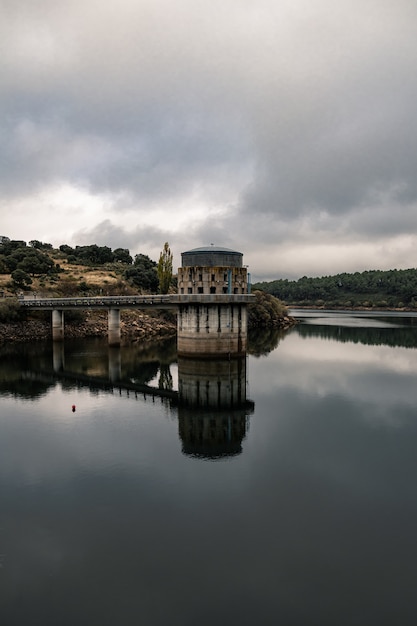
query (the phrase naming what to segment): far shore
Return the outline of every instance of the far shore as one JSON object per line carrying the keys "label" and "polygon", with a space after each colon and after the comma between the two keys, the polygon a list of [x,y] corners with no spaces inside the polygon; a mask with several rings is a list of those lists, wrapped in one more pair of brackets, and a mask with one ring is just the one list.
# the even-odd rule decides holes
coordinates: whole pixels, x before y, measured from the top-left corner
{"label": "far shore", "polygon": [[417,309],[409,307],[342,307],[323,306],[309,305],[298,305],[286,304],[289,311],[296,309],[305,310],[322,310],[339,312],[352,311],[366,311],[382,313],[385,312],[416,312],[417,314]]}

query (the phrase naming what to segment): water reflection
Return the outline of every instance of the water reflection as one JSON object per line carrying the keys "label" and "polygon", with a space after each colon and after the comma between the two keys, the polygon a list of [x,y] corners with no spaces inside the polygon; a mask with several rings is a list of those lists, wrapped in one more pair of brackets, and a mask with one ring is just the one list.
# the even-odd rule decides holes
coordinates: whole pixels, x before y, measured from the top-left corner
{"label": "water reflection", "polygon": [[[41,344],[0,348],[1,407],[0,412],[0,612],[3,624],[21,626],[33,623],[49,626],[78,624],[169,626],[227,624],[271,626],[277,623],[355,626],[414,626],[416,619],[415,598],[416,562],[414,552],[417,500],[415,492],[417,423],[415,418],[417,350],[330,340],[315,326],[315,336],[302,336],[301,325],[287,334],[274,351],[249,360],[250,394],[246,382],[248,374],[246,361],[197,362],[177,361],[176,352],[155,347],[144,352],[124,347],[112,359],[104,342],[65,343],[60,365],[65,371],[54,374],[52,346]],[[103,392],[93,380],[105,381],[109,389],[143,383],[169,395],[159,401]],[[31,382],[20,380],[22,370],[41,376],[48,368],[50,389],[32,402],[26,399],[33,390],[19,388],[20,398],[11,397],[10,390]],[[249,415],[248,394],[256,400],[256,416]],[[109,364],[113,361],[120,381],[112,382]],[[205,462],[225,458],[229,462]]]}
{"label": "water reflection", "polygon": [[242,453],[242,441],[246,437],[249,423],[248,417],[253,411],[254,405],[246,396],[246,357],[241,358],[203,361],[198,359],[180,358],[178,364],[179,388],[179,404],[178,409],[179,431],[183,453],[197,458],[213,459],[236,455]]}
{"label": "water reflection", "polygon": [[17,347],[15,353],[9,351],[8,371],[8,376],[1,376],[0,392],[28,398],[37,398],[45,394],[59,383],[64,390],[87,388],[95,394],[98,390],[130,394],[134,393],[136,398],[161,397],[172,415],[178,416],[178,432],[184,454],[198,458],[212,459],[236,455],[242,453],[242,443],[248,432],[249,418],[255,406],[246,396],[247,382],[246,357],[210,360],[183,358],[178,359],[170,343],[138,351],[137,347],[109,347],[105,341],[57,342],[49,344],[38,344],[36,349],[28,345]]}
{"label": "water reflection", "polygon": [[354,313],[350,312],[326,311],[292,310],[291,314],[301,323],[292,329],[304,338],[318,337],[345,343],[360,343],[366,345],[382,345],[394,347],[406,347],[413,348],[417,347],[417,317],[415,313],[402,314],[386,313],[379,315],[375,313],[362,311]]}
{"label": "water reflection", "polygon": [[272,328],[263,328],[259,329],[254,329],[249,332],[248,337],[248,353],[255,356],[264,356],[276,349],[279,343],[286,335],[288,331]]}

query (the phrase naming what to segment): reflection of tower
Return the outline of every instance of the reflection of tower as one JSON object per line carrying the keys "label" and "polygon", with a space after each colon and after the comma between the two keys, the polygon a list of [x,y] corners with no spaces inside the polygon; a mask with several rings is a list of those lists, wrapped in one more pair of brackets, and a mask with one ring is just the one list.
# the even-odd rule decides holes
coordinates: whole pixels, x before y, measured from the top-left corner
{"label": "reflection of tower", "polygon": [[242,450],[242,441],[246,436],[248,425],[248,415],[253,412],[253,402],[246,399],[246,358],[242,357],[237,359],[203,360],[184,358],[179,358],[178,364],[179,388],[179,404],[178,408],[179,432],[185,454],[202,458],[217,458],[239,454]]}

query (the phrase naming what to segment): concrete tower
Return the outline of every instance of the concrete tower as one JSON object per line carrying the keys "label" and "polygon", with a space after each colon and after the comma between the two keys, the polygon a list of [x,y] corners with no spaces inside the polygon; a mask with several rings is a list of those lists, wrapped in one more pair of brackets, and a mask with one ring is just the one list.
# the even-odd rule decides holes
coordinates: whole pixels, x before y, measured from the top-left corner
{"label": "concrete tower", "polygon": [[250,300],[247,269],[242,265],[243,254],[229,249],[211,246],[195,249],[182,253],[182,266],[178,270],[178,293],[179,297],[178,326],[178,354],[191,356],[198,355],[203,357],[236,356],[245,354],[247,346],[247,304]]}

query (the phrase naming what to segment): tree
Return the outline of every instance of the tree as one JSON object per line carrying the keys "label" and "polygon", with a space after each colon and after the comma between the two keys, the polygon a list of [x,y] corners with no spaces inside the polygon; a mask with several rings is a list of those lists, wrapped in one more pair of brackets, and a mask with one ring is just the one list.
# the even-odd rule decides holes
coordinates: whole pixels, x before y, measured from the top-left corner
{"label": "tree", "polygon": [[164,294],[168,293],[171,284],[173,271],[173,256],[169,247],[168,242],[165,242],[163,250],[161,251],[159,260],[157,268],[157,273],[158,275],[160,292]]}
{"label": "tree", "polygon": [[48,243],[45,243],[38,240],[31,240],[28,245],[36,249],[43,250],[41,249],[46,249],[51,250],[52,248],[52,244]]}
{"label": "tree", "polygon": [[81,262],[88,264],[96,264],[101,265],[105,263],[113,262],[113,255],[112,251],[109,247],[105,246],[99,246],[96,244],[86,246],[76,246],[74,253]]}
{"label": "tree", "polygon": [[133,262],[133,260],[130,254],[129,249],[118,248],[113,251],[113,255],[114,261],[131,265]]}
{"label": "tree", "polygon": [[12,279],[14,283],[17,287],[19,287],[23,288],[32,283],[32,279],[30,277],[26,272],[21,269],[15,269],[11,274]]}
{"label": "tree", "polygon": [[151,260],[149,256],[141,254],[137,254],[135,257],[133,266],[126,269],[124,273],[124,277],[137,287],[139,287],[147,291],[155,293],[158,287],[158,278],[156,270],[157,265],[155,261]]}
{"label": "tree", "polygon": [[50,273],[50,272],[54,267],[54,262],[45,254],[40,251],[35,249],[32,249],[27,253],[20,259],[18,263],[17,268],[22,270],[27,273],[33,276],[37,275]]}

